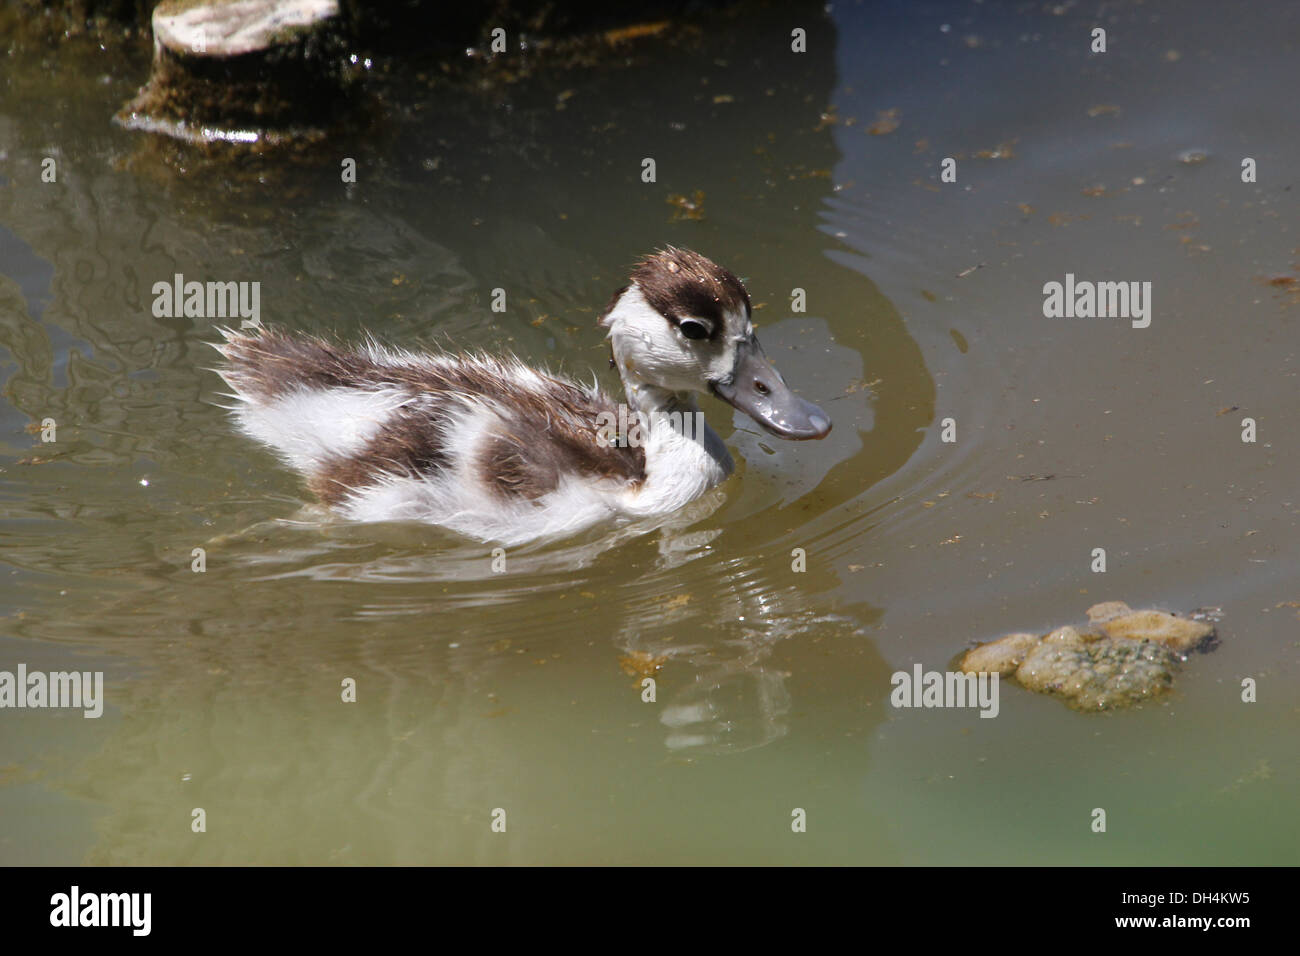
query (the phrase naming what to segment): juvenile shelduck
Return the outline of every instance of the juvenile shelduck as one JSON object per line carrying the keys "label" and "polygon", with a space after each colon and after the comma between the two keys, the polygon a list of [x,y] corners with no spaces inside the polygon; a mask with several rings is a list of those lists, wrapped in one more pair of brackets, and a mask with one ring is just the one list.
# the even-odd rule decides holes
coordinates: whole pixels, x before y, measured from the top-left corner
{"label": "juvenile shelduck", "polygon": [[753,331],[749,294],[736,276],[698,253],[670,247],[644,258],[601,316],[626,393],[626,407],[597,390],[523,365],[517,359],[481,355],[417,354],[376,345],[347,348],[320,339],[267,331],[246,334],[223,329],[226,341],[216,346],[229,364],[218,370],[233,391],[235,417],[243,432],[271,447],[287,464],[304,475],[311,491],[337,514],[361,521],[414,520],[436,524],[477,539],[509,545],[576,532],[600,522],[670,514],[725,479],[734,464],[721,438],[703,421],[694,394],[710,392],[746,413],[770,433],[789,440],[824,438],[832,426],[822,409],[793,394],[764,354]]}

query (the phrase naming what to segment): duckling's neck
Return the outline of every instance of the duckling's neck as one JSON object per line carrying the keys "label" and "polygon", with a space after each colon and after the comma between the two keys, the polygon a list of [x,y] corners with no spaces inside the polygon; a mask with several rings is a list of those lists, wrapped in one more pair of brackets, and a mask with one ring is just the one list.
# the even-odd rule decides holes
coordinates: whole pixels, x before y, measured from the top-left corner
{"label": "duckling's neck", "polygon": [[699,414],[700,410],[691,392],[675,391],[646,382],[635,375],[625,375],[623,379],[629,410],[634,414],[639,412],[650,421],[674,414]]}
{"label": "duckling's neck", "polygon": [[636,370],[619,361],[616,350],[616,360],[625,388],[630,419],[640,418],[646,457],[647,485],[655,488],[656,496],[680,493],[691,497],[721,482],[733,471],[734,463],[723,441],[707,423],[692,392],[674,390],[648,381]]}

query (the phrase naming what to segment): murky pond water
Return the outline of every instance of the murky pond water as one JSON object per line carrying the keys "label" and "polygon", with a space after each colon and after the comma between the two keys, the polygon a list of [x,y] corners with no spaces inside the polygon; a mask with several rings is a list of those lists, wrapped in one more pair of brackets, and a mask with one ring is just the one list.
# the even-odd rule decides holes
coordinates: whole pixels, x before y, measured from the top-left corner
{"label": "murky pond water", "polygon": [[[418,60],[389,63],[371,126],[295,157],[213,163],[109,124],[147,72],[147,49],[13,43],[0,76],[0,534],[0,669],[104,671],[105,712],[0,710],[0,863],[1296,863],[1300,462],[1294,430],[1300,346],[1294,86],[1300,11],[1279,1],[1244,17],[1211,3],[1116,4],[1101,22],[1069,5],[939,4],[741,9],[674,38],[478,83],[452,83]],[[668,241],[700,250],[746,278],[766,350],[801,393],[833,413],[835,429],[823,443],[781,443],[712,399],[705,410],[738,458],[738,474],[671,528],[640,535],[604,531],[511,553],[496,574],[490,549],[429,528],[324,521],[294,477],[229,426],[213,372],[214,319],[154,317],[152,285],[173,278],[260,282],[261,321],[276,327],[517,354],[616,388],[594,318],[637,255]],[[1179,610],[1221,606],[1220,647],[1190,660],[1171,693],[1126,712],[1090,715],[1004,684],[998,714],[890,706],[893,672],[944,669],[974,641],[1081,621],[1087,606],[1110,598]],[[1151,320],[1044,317],[1044,283],[1076,280],[1150,282]],[[1088,52],[1097,25],[1108,30],[1109,52]],[[807,54],[790,52],[792,27],[807,29]],[[357,183],[339,182],[342,159],[356,159]],[[1242,158],[1255,159],[1258,182],[1242,183]],[[656,702],[641,701],[644,675],[657,679]],[[793,809],[807,811],[807,833],[791,833]],[[57,423],[56,442],[32,433],[47,418]],[[494,288],[508,290],[507,312],[491,311]]]}

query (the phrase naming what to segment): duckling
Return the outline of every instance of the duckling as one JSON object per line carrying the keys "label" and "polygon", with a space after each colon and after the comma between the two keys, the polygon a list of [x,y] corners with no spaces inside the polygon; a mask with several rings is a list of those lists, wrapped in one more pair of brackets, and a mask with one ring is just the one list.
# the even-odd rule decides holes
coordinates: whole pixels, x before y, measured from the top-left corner
{"label": "duckling", "polygon": [[623,407],[597,389],[529,367],[516,359],[476,354],[414,353],[369,342],[357,348],[266,329],[248,333],[222,329],[225,342],[214,345],[229,364],[217,370],[232,389],[234,419],[245,434],[271,447],[287,465],[304,475],[309,489],[334,512],[357,521],[415,520],[439,525],[472,538],[511,546],[575,533],[600,523],[671,514],[726,479],[735,465],[724,443],[704,420],[695,396],[708,392],[733,405],[774,435],[791,440],[823,439],[833,426],[823,409],[795,395],[766,357],[753,331],[751,299],[738,277],[698,253],[670,246],[642,259],[599,317],[627,395]]}

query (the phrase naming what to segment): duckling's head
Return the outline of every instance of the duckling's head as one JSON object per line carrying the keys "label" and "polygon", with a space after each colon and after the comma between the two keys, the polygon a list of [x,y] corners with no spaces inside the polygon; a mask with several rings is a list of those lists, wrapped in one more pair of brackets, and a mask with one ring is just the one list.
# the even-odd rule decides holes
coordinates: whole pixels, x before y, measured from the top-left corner
{"label": "duckling's head", "polygon": [[631,283],[616,294],[599,322],[609,330],[615,361],[631,391],[647,386],[674,392],[706,392],[716,395],[750,416],[768,431],[784,439],[822,439],[832,430],[829,416],[817,406],[795,395],[766,357],[753,331],[751,299],[737,276],[698,253],[669,246],[641,260],[631,275]]}

